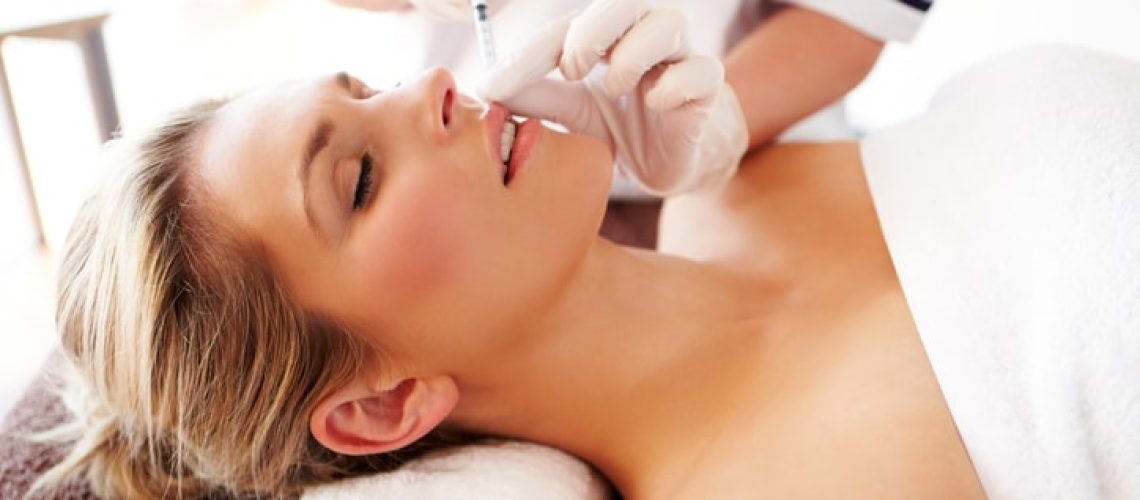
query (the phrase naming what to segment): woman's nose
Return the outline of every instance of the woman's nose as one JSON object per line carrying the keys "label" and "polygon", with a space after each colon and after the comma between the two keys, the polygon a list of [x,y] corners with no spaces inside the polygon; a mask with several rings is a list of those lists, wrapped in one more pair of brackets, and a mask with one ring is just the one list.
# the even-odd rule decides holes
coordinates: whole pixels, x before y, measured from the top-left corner
{"label": "woman's nose", "polygon": [[455,118],[456,86],[452,75],[444,69],[437,67],[424,72],[410,85],[411,89],[417,96],[416,100],[420,105],[415,112],[421,114],[428,137],[437,142],[442,142],[453,136],[456,132],[458,122]]}

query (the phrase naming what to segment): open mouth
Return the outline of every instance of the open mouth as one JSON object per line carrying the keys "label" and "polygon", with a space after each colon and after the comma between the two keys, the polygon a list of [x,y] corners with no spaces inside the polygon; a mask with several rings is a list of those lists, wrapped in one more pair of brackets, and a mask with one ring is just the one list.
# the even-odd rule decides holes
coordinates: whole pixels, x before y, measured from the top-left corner
{"label": "open mouth", "polygon": [[510,166],[510,161],[512,154],[516,137],[518,126],[512,119],[508,118],[504,122],[500,136],[500,157],[502,160],[502,177],[504,186],[510,182],[512,176],[512,172]]}
{"label": "open mouth", "polygon": [[488,145],[492,148],[490,152],[493,161],[499,165],[499,173],[504,186],[511,185],[523,169],[541,136],[543,128],[540,121],[535,119],[524,119],[516,122],[508,110],[498,103],[490,103],[484,118],[486,126]]}

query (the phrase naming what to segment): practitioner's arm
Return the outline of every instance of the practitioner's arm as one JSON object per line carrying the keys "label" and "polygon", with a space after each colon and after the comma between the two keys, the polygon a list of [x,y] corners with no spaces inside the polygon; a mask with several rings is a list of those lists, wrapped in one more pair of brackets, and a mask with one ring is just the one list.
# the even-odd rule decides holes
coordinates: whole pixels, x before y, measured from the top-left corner
{"label": "practitioner's arm", "polygon": [[[426,12],[436,18],[451,21],[468,21],[471,17],[471,8],[470,0],[330,0],[332,3],[347,7],[376,11],[401,11],[415,8]],[[492,12],[497,11],[508,0],[487,0],[488,5]]]}
{"label": "practitioner's arm", "polygon": [[373,11],[392,11],[410,9],[412,5],[409,0],[329,0],[333,3],[345,7],[355,8]]}
{"label": "practitioner's arm", "polygon": [[725,58],[726,79],[735,92],[744,112],[749,134],[749,149],[768,143],[791,125],[841,98],[866,77],[885,44],[832,17],[802,7],[788,6],[767,19],[743,39]]}

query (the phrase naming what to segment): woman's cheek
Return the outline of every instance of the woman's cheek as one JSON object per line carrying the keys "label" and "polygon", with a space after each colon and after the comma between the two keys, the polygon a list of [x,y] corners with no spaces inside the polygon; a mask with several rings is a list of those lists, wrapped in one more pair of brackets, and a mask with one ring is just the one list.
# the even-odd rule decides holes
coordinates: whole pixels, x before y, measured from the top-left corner
{"label": "woman's cheek", "polygon": [[387,201],[371,226],[360,251],[360,259],[365,262],[359,279],[366,280],[366,286],[384,298],[385,305],[404,310],[415,305],[427,305],[431,296],[440,293],[448,282],[455,279],[459,262],[464,250],[462,239],[464,219],[457,206],[445,199],[425,193],[419,196],[408,196]]}

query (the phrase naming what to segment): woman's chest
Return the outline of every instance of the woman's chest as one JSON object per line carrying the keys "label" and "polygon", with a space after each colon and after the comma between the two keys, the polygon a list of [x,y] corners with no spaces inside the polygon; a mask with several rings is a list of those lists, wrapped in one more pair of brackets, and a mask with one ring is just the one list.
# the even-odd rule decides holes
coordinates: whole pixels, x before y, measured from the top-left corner
{"label": "woman's chest", "polygon": [[737,179],[723,190],[668,201],[662,213],[659,249],[703,261],[721,262],[788,284],[790,300],[780,307],[764,349],[757,355],[746,396],[724,427],[728,429],[711,441],[698,466],[673,491],[660,497],[695,498],[976,498],[984,497],[920,340],[896,276],[861,169],[857,147],[842,145],[835,147],[790,146],[747,159]]}
{"label": "woman's chest", "polygon": [[653,498],[984,498],[974,472],[900,293],[871,292],[866,303],[847,311],[838,311],[837,321],[814,318],[787,321],[789,327],[798,329],[776,337],[757,359],[744,394],[749,394],[724,421],[723,432],[712,438],[691,472],[671,491]]}

